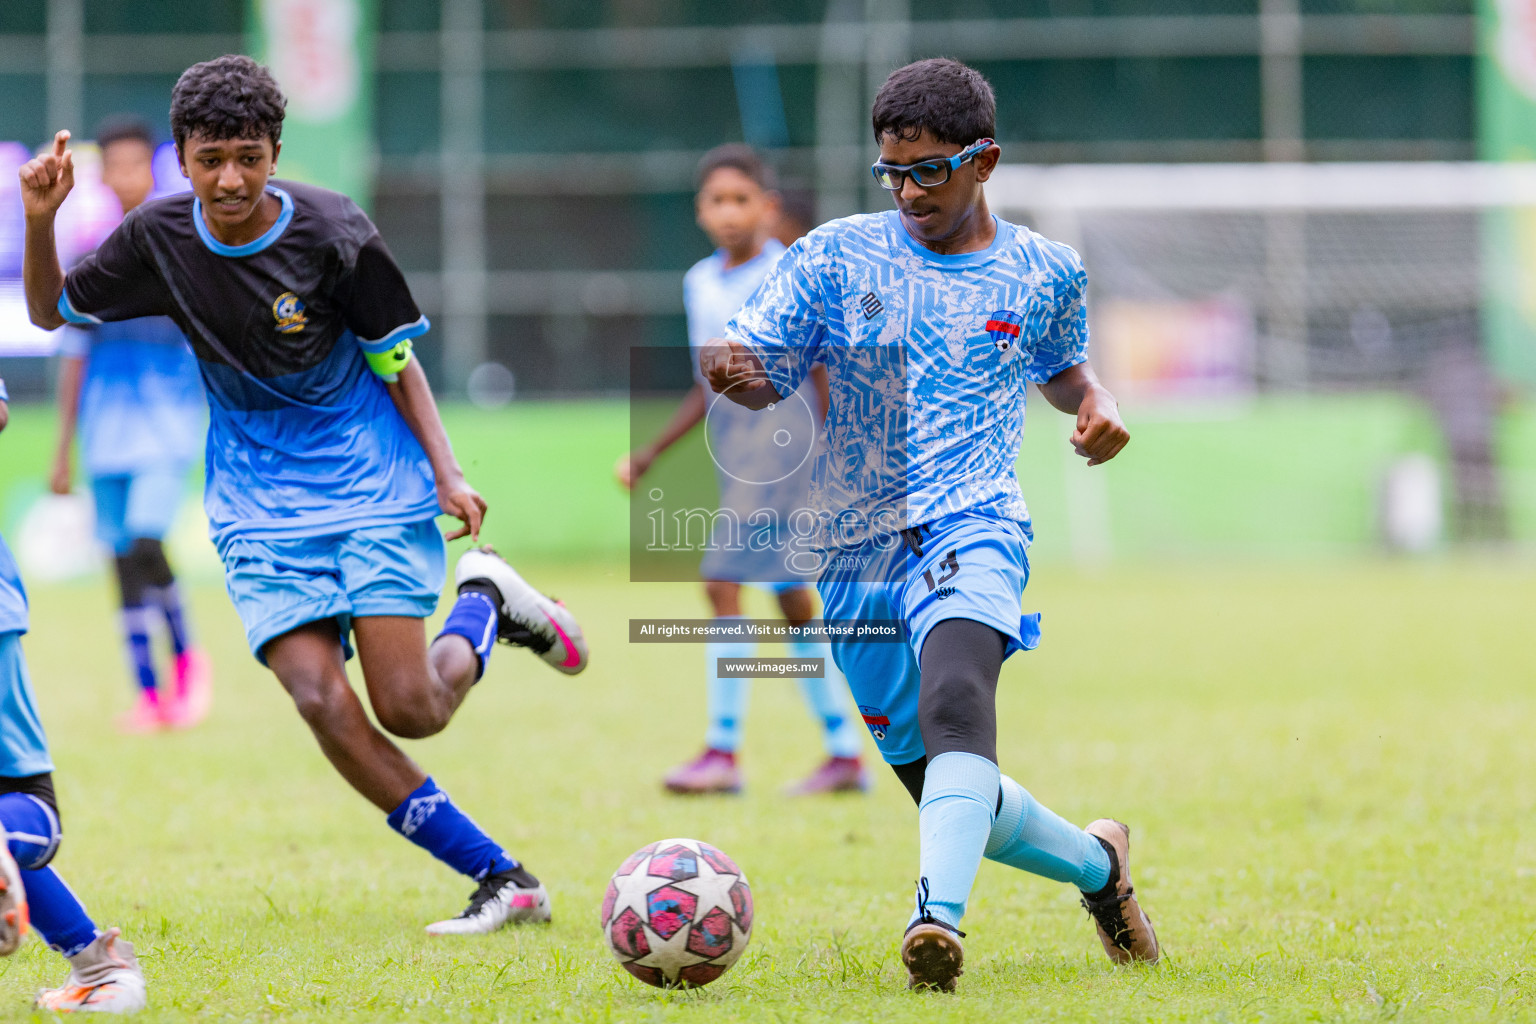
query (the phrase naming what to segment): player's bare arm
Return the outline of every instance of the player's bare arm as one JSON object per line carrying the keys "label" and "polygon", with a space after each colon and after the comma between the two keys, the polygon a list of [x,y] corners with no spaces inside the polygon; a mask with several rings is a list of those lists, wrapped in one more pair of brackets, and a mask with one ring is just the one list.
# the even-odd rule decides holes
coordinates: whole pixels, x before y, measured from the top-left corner
{"label": "player's bare arm", "polygon": [[445,539],[453,540],[468,536],[476,543],[487,507],[485,499],[468,484],[454,454],[425,375],[418,362],[413,359],[399,374],[397,380],[386,385],[392,400],[427,455],[433,469],[439,503],[443,512],[460,520],[463,525],[447,534]]}
{"label": "player's bare arm", "polygon": [[759,410],[779,401],[781,397],[769,380],[760,360],[745,346],[734,340],[721,338],[712,340],[701,349],[700,360],[701,372],[714,391],[749,409]]}
{"label": "player's bare arm", "polygon": [[0,400],[0,431],[3,431],[8,423],[8,404],[5,400]]}
{"label": "player's bare arm", "polygon": [[64,273],[58,258],[55,240],[54,223],[59,207],[74,185],[73,152],[66,147],[71,134],[66,130],[56,134],[52,151],[27,162],[18,171],[25,221],[25,236],[23,278],[29,316],[34,325],[53,330],[66,322],[56,308],[64,286]]}
{"label": "player's bare arm", "polygon": [[708,405],[702,386],[695,382],[661,432],[651,443],[621,457],[615,465],[615,477],[626,490],[632,489],[659,456],[680,440],[706,417]]}
{"label": "player's bare arm", "polygon": [[1057,410],[1077,415],[1077,420],[1070,441],[1077,453],[1087,459],[1089,466],[1099,465],[1115,457],[1127,444],[1130,436],[1121,419],[1115,398],[1100,382],[1091,367],[1086,362],[1070,367],[1038,387],[1041,393]]}

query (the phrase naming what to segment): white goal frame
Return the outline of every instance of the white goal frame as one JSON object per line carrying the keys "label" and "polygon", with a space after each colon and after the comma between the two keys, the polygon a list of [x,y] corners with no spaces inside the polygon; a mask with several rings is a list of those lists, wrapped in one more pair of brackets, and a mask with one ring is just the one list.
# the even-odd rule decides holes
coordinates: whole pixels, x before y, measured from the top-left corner
{"label": "white goal frame", "polygon": [[[1264,216],[1266,261],[1278,296],[1298,297],[1289,312],[1283,297],[1276,309],[1282,336],[1287,318],[1305,326],[1306,244],[1300,226],[1306,214],[1469,211],[1536,208],[1536,163],[1446,162],[1274,163],[999,165],[985,188],[992,210],[1010,220],[1026,223],[1048,237],[1083,249],[1083,217],[1107,213],[1250,213]],[[1084,473],[1073,458],[1064,465],[1069,520],[1067,528],[1071,556],[1080,563],[1102,563],[1113,557],[1109,503],[1102,474]],[[1288,380],[1303,388],[1309,379],[1304,340],[1289,346],[1271,339],[1268,354],[1272,380]],[[1502,291],[1523,286],[1517,280],[1494,282],[1485,271],[1483,288]]]}

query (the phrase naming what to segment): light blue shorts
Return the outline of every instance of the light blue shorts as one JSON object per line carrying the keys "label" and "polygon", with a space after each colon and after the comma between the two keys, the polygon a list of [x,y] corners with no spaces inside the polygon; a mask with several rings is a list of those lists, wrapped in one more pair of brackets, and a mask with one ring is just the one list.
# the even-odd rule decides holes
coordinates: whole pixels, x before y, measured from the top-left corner
{"label": "light blue shorts", "polygon": [[425,618],[434,612],[445,580],[446,561],[445,543],[433,519],[410,524],[366,527],[343,534],[276,540],[229,539],[223,550],[227,590],[244,625],[250,650],[265,665],[262,648],[272,639],[305,624],[326,619],[336,620],[347,659],[354,653],[349,637],[354,616],[396,616]]}
{"label": "light blue shorts", "polygon": [[860,712],[887,764],[906,764],[925,755],[918,718],[921,649],[931,629],[947,619],[970,619],[993,627],[1009,639],[1004,656],[1039,646],[1039,614],[1020,615],[1021,598],[1028,580],[1027,537],[1019,523],[974,513],[959,513],[909,531],[917,549],[905,542],[872,543],[836,552],[819,584],[825,620],[839,622],[899,621],[904,642],[881,642],[833,636],[831,646],[835,662],[847,678]]}
{"label": "light blue shorts", "polygon": [[21,646],[21,632],[0,632],[0,776],[15,778],[50,772],[53,768]]}
{"label": "light blue shorts", "polygon": [[[705,553],[700,564],[700,578],[753,585],[776,594],[815,584],[815,575],[795,570],[794,554],[799,550],[791,543],[792,539],[785,531],[755,530],[748,529],[732,546],[722,538],[723,531],[712,531],[711,546]],[[801,553],[801,560],[812,561],[807,553]]]}
{"label": "light blue shorts", "polygon": [[170,531],[183,499],[190,467],[186,464],[168,463],[142,469],[129,474],[116,474],[92,477],[91,484],[96,510],[96,532],[99,539],[117,554],[125,554],[133,540],[140,538],[162,539]]}

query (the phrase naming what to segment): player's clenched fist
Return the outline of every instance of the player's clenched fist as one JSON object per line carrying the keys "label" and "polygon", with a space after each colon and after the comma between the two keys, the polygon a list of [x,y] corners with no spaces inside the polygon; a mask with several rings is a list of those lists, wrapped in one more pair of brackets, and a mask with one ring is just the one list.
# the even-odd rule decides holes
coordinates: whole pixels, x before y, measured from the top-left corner
{"label": "player's clenched fist", "polygon": [[1101,387],[1092,387],[1085,394],[1078,410],[1075,430],[1070,439],[1077,453],[1087,459],[1089,466],[1099,465],[1115,457],[1127,444],[1130,436],[1120,417],[1117,404],[1108,391]]}
{"label": "player's clenched fist", "polygon": [[713,390],[748,408],[759,409],[779,400],[779,395],[768,379],[761,362],[747,347],[734,340],[720,338],[711,340],[700,350],[700,371]]}
{"label": "player's clenched fist", "polygon": [[55,136],[52,151],[28,161],[18,171],[25,215],[29,217],[53,215],[74,185],[73,153],[67,147],[71,132],[62,129]]}

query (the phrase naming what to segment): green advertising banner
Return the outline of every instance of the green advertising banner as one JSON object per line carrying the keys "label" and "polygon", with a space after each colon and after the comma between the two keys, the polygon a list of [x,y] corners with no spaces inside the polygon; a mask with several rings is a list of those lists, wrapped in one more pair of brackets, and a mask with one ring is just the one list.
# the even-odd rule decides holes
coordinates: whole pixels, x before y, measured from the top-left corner
{"label": "green advertising banner", "polygon": [[269,66],[288,98],[278,175],[346,193],[366,209],[370,205],[374,160],[372,132],[373,64],[377,0],[251,0],[248,21],[253,55]]}
{"label": "green advertising banner", "polygon": [[[1536,161],[1536,4],[1528,0],[1478,0],[1479,50],[1477,79],[1479,136],[1478,156],[1489,161]],[[1536,209],[1493,210],[1484,216],[1484,258],[1487,293],[1484,312],[1484,332],[1491,361],[1505,378],[1536,386]]]}

